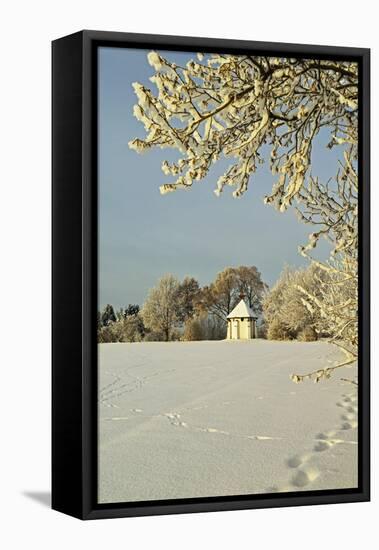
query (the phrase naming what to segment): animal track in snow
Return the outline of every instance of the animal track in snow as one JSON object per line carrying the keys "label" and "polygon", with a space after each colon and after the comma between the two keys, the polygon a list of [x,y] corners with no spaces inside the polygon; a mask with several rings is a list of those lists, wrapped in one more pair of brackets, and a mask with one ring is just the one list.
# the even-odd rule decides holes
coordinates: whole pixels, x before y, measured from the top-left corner
{"label": "animal track in snow", "polygon": [[226,431],[222,430],[221,430],[214,428],[208,427],[210,428],[199,428],[199,431],[201,431],[209,433],[217,433],[225,435],[230,435],[230,433]]}
{"label": "animal track in snow", "polygon": [[165,416],[173,426],[184,427],[188,427],[188,425],[187,423],[182,421],[179,413],[171,412],[167,412],[169,413],[166,413],[162,416]]}
{"label": "animal track in snow", "polygon": [[[157,417],[162,416],[168,419],[171,425],[175,427],[180,427],[189,429],[196,432],[200,432],[213,434],[217,434],[241,439],[245,439],[259,441],[266,441],[281,440],[284,438],[280,437],[261,435],[249,435],[234,433],[221,429],[207,426],[201,426],[188,424],[188,423],[183,421],[179,412],[166,412],[168,413],[153,415]],[[193,409],[186,409],[189,410],[195,410]]]}
{"label": "animal track in snow", "polygon": [[100,404],[104,406],[104,407],[111,408],[119,408],[118,406],[112,403],[108,403],[100,401]]}
{"label": "animal track in snow", "polygon": [[239,436],[241,437],[245,437],[248,439],[262,441],[268,441],[279,440],[283,440],[283,438],[281,437],[268,436],[260,435],[249,435],[247,436]]}
{"label": "animal track in snow", "polygon": [[[151,379],[169,373],[173,372],[177,369],[168,369],[164,371],[156,371],[149,375],[141,377],[132,374],[128,371],[125,371],[124,376],[128,377],[132,380],[128,382],[119,376],[116,377],[115,380],[103,387],[99,392],[99,401],[100,405],[109,406],[106,404],[110,401],[120,397],[125,394],[139,390]],[[141,364],[136,366],[142,366]],[[131,368],[137,368],[135,366]]]}

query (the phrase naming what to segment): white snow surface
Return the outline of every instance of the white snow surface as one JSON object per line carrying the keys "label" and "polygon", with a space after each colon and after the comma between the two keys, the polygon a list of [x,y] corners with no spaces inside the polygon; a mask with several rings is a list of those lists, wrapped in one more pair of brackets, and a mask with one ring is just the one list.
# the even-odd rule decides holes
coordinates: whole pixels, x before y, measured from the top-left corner
{"label": "white snow surface", "polygon": [[99,480],[98,499],[100,503],[315,490],[357,487],[357,387],[340,378],[355,379],[356,367],[337,369],[330,380],[295,384],[289,379],[292,373],[300,374],[335,364],[341,357],[339,349],[325,342],[276,342],[261,340],[246,341],[164,342],[99,344]]}

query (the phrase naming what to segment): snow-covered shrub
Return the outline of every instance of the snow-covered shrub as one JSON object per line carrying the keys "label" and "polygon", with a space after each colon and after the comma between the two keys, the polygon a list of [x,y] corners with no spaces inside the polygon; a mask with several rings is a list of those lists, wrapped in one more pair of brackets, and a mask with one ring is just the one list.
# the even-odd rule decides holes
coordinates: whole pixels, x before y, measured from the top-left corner
{"label": "snow-covered shrub", "polygon": [[122,342],[124,337],[124,331],[123,320],[118,320],[120,321],[111,322],[106,326],[101,327],[98,331],[98,343],[109,343]]}
{"label": "snow-covered shrub", "polygon": [[289,329],[287,325],[277,318],[274,318],[270,323],[268,327],[267,334],[267,338],[270,340],[292,340],[294,337],[294,332]]}
{"label": "snow-covered shrub", "polygon": [[123,326],[123,341],[128,342],[139,342],[143,340],[145,330],[141,316],[137,314],[138,315],[130,315],[125,318],[122,322]]}
{"label": "snow-covered shrub", "polygon": [[297,339],[301,341],[309,342],[311,341],[315,341],[319,338],[318,337],[317,333],[314,327],[309,326],[305,327],[302,330],[301,329],[297,335]]}
{"label": "snow-covered shrub", "polygon": [[120,315],[117,321],[111,322],[104,326],[98,328],[98,342],[101,343],[130,342],[135,342],[142,341],[144,334],[144,326],[141,318],[138,314],[125,317]]}
{"label": "snow-covered shrub", "polygon": [[183,339],[188,341],[211,340],[222,340],[226,338],[226,323],[221,319],[214,315],[208,315],[204,314],[187,321],[184,328]]}
{"label": "snow-covered shrub", "polygon": [[200,319],[196,318],[190,319],[185,323],[183,338],[186,341],[197,341],[203,339],[203,329],[202,324]]}
{"label": "snow-covered shrub", "polygon": [[109,343],[113,342],[114,335],[113,334],[110,327],[108,326],[104,326],[106,327],[99,327],[97,335],[98,343]]}
{"label": "snow-covered shrub", "polygon": [[145,333],[144,340],[146,342],[151,342],[164,341],[165,339],[163,333],[160,333],[156,331],[148,331]]}
{"label": "snow-covered shrub", "polygon": [[267,325],[268,339],[290,339],[295,338],[306,328],[310,328],[316,331],[320,317],[319,311],[315,308],[310,307],[305,299],[303,291],[299,287],[319,296],[319,281],[316,277],[319,270],[316,266],[310,265],[306,268],[296,270],[286,267],[275,284],[265,298],[263,306],[264,317]]}
{"label": "snow-covered shrub", "polygon": [[173,329],[171,332],[170,337],[170,341],[178,341],[182,340],[182,331],[177,329]]}

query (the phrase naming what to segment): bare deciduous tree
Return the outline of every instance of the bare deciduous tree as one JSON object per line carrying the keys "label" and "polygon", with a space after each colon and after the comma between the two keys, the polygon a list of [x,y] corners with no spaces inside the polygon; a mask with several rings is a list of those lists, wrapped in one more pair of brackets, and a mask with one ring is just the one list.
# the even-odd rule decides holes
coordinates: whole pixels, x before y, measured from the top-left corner
{"label": "bare deciduous tree", "polygon": [[262,299],[267,287],[261,278],[261,275],[255,266],[240,266],[235,268],[229,267],[220,272],[213,283],[203,288],[199,296],[198,303],[198,309],[201,311],[206,311],[224,321],[228,315],[236,305],[243,295],[255,312],[260,312],[262,308]]}
{"label": "bare deciduous tree", "polygon": [[216,316],[223,321],[225,321],[227,316],[236,304],[236,278],[234,268],[227,268],[218,274],[214,282],[203,288],[198,301],[198,307],[199,311],[206,312]]}
{"label": "bare deciduous tree", "polygon": [[178,313],[178,317],[180,321],[184,323],[194,315],[196,304],[200,291],[199,283],[195,278],[186,276],[183,280],[179,285],[177,293]]}
{"label": "bare deciduous tree", "polygon": [[268,286],[261,280],[261,274],[255,266],[238,266],[235,270],[237,289],[239,295],[243,295],[251,309],[257,313],[262,312],[262,300],[264,295],[268,288]]}

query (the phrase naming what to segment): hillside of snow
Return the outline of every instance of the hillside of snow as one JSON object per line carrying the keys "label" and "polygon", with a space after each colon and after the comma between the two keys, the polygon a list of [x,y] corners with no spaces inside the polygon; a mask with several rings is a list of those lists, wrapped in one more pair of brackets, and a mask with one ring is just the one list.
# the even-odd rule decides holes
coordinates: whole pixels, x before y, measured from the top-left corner
{"label": "hillside of snow", "polygon": [[292,373],[300,374],[335,364],[342,357],[337,348],[325,342],[276,342],[261,340],[246,341],[164,342],[105,344],[99,346],[99,503],[111,502],[264,493],[268,492],[350,488],[357,486],[357,402],[356,387],[340,378],[354,379],[357,367],[338,369],[331,379],[315,384],[309,381],[296,385],[289,379]]}

